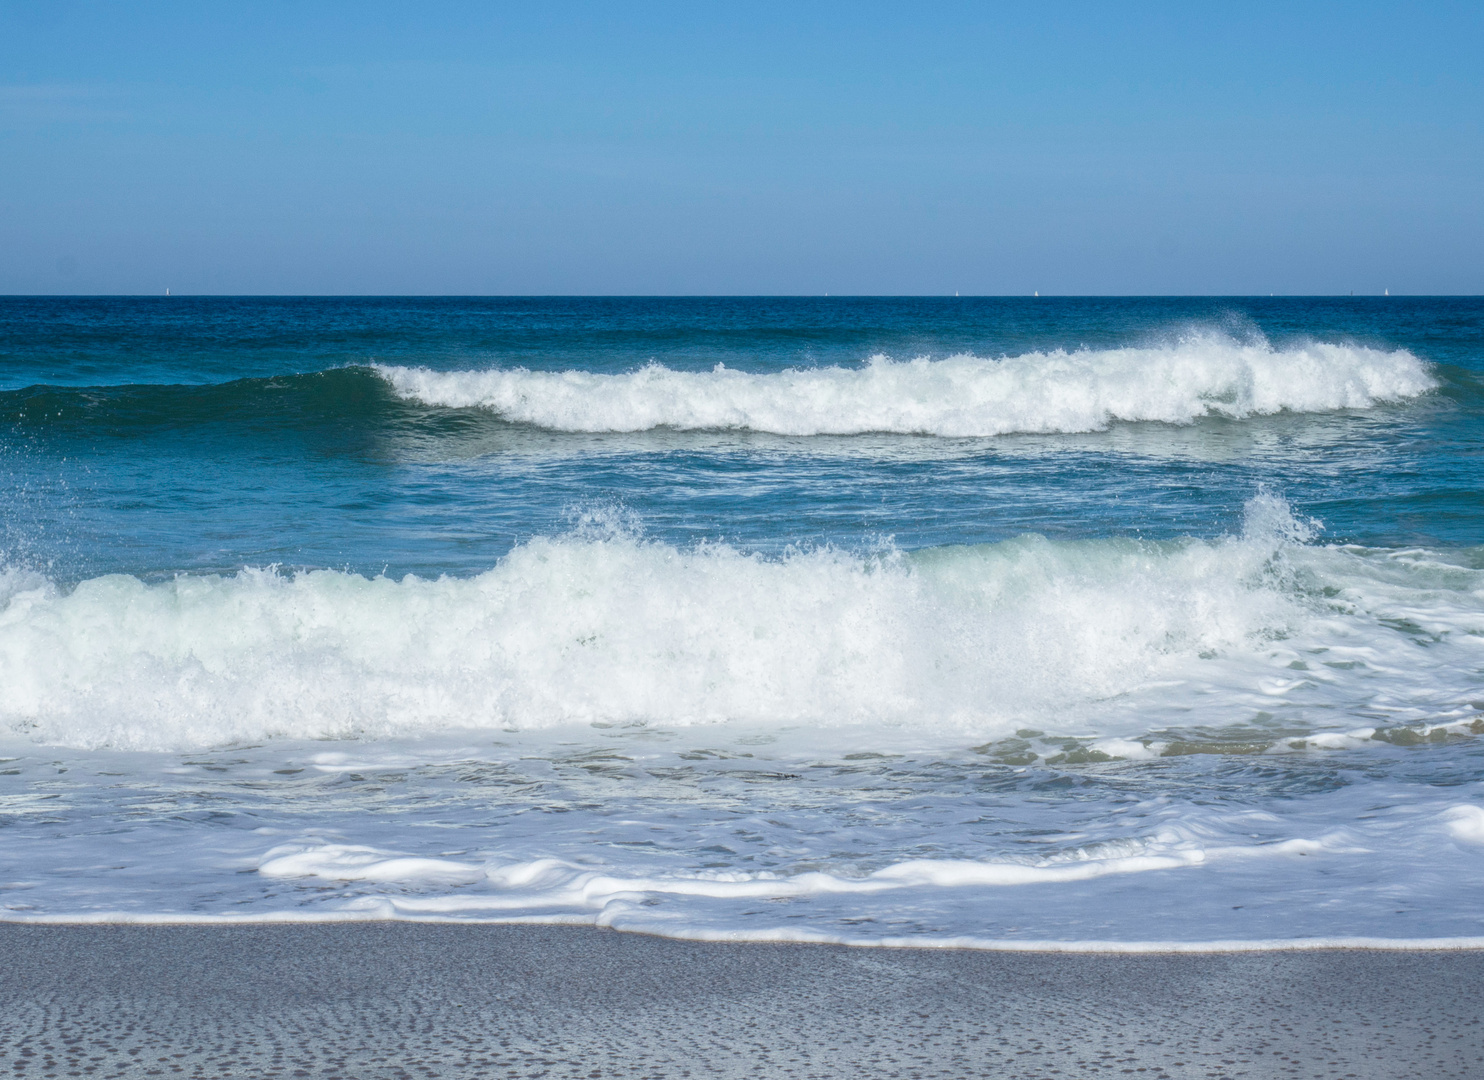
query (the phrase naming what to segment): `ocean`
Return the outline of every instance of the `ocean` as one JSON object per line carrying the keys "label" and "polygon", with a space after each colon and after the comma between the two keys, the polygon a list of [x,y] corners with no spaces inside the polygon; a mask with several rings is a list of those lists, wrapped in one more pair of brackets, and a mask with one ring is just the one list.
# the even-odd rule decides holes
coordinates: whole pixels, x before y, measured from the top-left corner
{"label": "ocean", "polygon": [[1473,298],[8,298],[0,298],[0,920],[165,922],[392,919],[589,924],[684,938],[1114,950],[1250,948],[1344,943],[1484,945],[1484,300]]}

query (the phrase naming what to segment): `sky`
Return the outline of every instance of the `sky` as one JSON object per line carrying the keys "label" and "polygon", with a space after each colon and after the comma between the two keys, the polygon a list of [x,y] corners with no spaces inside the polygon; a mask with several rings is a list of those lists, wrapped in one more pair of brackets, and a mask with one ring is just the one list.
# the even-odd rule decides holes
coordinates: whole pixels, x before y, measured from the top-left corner
{"label": "sky", "polygon": [[1484,4],[898,3],[333,3],[73,3],[66,0],[0,0],[0,293],[215,294],[1207,294],[1476,294],[1484,292]]}

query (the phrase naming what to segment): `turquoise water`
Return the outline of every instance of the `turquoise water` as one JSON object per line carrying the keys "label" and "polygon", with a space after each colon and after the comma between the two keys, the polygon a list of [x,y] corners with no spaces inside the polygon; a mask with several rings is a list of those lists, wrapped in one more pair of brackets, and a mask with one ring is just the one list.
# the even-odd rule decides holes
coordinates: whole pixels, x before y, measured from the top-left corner
{"label": "turquoise water", "polygon": [[0,841],[0,903],[9,918],[396,917],[566,919],[688,935],[946,943],[1484,938],[1484,530],[1484,303],[1474,298],[942,299],[0,299]]}

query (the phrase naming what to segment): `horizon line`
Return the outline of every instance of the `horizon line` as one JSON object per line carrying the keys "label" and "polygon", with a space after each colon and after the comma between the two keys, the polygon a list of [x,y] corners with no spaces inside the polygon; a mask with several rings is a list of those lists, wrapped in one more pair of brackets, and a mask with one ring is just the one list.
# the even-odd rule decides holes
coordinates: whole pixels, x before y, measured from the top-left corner
{"label": "horizon line", "polygon": [[949,300],[1031,300],[1035,299],[1142,300],[1220,299],[1224,300],[1307,299],[1484,299],[1484,293],[1282,293],[1072,293],[1028,294],[848,293],[410,293],[176,293],[168,292],[138,293],[0,293],[0,300],[207,299],[276,299],[280,300],[349,299],[409,299],[630,300]]}

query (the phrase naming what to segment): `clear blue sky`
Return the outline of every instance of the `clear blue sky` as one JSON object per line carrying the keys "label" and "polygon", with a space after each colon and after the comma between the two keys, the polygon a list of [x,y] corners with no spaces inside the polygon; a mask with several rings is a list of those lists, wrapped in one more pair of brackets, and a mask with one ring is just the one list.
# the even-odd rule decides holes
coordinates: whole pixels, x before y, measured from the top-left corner
{"label": "clear blue sky", "polygon": [[1484,293],[1484,3],[1081,4],[659,3],[70,3],[65,0],[0,0],[0,293],[113,293],[755,294],[760,293],[1043,293]]}

